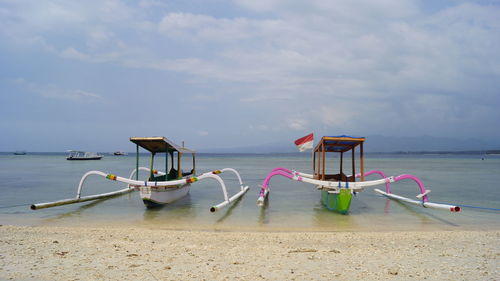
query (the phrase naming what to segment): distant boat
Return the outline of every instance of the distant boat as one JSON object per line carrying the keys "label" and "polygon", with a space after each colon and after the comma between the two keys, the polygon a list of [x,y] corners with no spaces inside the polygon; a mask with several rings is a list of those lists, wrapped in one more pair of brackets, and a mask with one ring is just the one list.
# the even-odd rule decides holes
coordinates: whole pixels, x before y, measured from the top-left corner
{"label": "distant boat", "polygon": [[88,152],[80,151],[70,150],[67,158],[65,159],[70,160],[100,160],[103,156],[93,152]]}
{"label": "distant boat", "polygon": [[119,156],[124,156],[128,155],[128,153],[120,151],[117,151],[113,153],[114,155]]}
{"label": "distant boat", "polygon": [[16,151],[12,154],[17,155],[26,155],[26,151],[22,150],[23,151]]}

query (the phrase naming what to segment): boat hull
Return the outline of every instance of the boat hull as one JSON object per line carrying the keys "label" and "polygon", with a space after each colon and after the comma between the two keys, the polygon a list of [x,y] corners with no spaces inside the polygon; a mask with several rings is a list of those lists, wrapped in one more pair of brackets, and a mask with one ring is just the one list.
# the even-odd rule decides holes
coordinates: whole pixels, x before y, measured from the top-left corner
{"label": "boat hull", "polygon": [[142,200],[146,207],[150,208],[159,206],[173,202],[180,199],[188,194],[190,185],[185,183],[184,185],[172,186],[165,187],[145,186],[140,187],[140,195]]}
{"label": "boat hull", "polygon": [[329,210],[341,213],[342,214],[347,214],[349,210],[352,198],[352,194],[350,190],[344,188],[340,188],[339,193],[330,193],[324,190],[321,191],[321,200],[323,205]]}
{"label": "boat hull", "polygon": [[77,157],[69,157],[65,159],[69,160],[99,160],[103,157],[101,156],[97,156],[99,157],[85,157],[81,158]]}

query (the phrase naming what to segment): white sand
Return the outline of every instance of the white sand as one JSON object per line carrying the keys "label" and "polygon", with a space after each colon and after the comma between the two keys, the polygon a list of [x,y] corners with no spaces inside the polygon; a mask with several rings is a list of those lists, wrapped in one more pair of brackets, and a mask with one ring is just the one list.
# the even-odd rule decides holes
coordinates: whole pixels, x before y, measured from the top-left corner
{"label": "white sand", "polygon": [[26,227],[0,226],[0,280],[349,280],[500,280],[500,231],[371,232],[230,232],[180,231],[140,228]]}

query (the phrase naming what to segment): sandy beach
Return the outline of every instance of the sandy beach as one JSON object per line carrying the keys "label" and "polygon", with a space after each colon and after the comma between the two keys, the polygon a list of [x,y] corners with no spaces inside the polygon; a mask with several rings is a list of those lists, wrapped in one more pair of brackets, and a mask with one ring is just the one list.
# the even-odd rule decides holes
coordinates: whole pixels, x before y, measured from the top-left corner
{"label": "sandy beach", "polygon": [[0,226],[0,280],[348,280],[500,280],[500,231],[440,231],[418,232],[238,232],[182,231],[128,227],[98,228],[70,227],[26,227]]}

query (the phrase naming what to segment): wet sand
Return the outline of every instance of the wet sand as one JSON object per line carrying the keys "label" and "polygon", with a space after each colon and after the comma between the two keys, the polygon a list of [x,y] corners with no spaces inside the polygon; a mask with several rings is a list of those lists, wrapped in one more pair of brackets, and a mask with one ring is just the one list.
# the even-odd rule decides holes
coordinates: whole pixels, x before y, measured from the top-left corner
{"label": "wet sand", "polygon": [[500,230],[482,231],[362,232],[237,232],[185,231],[124,227],[100,227],[96,228],[72,227],[26,227],[5,225],[0,227],[0,280],[349,280],[500,280]]}

